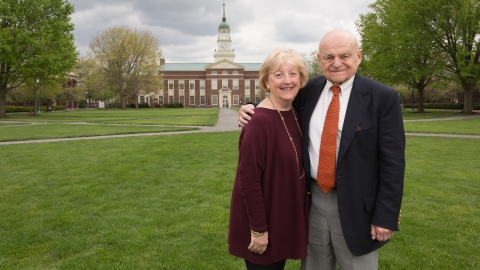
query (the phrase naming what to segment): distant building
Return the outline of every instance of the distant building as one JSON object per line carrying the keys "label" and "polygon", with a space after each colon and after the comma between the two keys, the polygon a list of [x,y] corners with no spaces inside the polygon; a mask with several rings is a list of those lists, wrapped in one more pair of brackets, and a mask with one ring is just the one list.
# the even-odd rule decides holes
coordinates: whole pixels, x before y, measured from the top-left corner
{"label": "distant building", "polygon": [[159,73],[163,78],[163,85],[159,91],[157,96],[152,93],[152,95],[139,95],[139,103],[149,103],[151,107],[156,103],[160,104],[173,103],[182,103],[186,107],[237,107],[248,102],[260,102],[262,94],[259,83],[259,71],[262,63],[234,63],[235,56],[230,35],[230,25],[226,22],[225,11],[225,2],[223,5],[223,17],[218,29],[217,49],[214,54],[214,63],[165,63],[164,59],[161,59]]}

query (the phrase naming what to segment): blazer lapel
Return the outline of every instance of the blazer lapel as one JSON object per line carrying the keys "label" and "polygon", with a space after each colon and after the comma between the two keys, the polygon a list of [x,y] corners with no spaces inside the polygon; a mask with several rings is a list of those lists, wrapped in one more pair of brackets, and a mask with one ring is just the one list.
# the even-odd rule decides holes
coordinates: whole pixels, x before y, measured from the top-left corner
{"label": "blazer lapel", "polygon": [[341,138],[339,150],[337,159],[337,163],[339,163],[349,146],[353,138],[360,123],[363,118],[367,107],[371,100],[369,95],[367,95],[370,91],[365,85],[361,76],[357,73],[355,76],[351,93],[344,121]]}

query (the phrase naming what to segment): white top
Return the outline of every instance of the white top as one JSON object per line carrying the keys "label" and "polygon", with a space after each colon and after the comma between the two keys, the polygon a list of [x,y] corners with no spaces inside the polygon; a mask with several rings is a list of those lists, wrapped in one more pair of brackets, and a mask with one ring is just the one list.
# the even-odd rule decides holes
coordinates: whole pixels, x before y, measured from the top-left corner
{"label": "white top", "polygon": [[[310,159],[310,170],[312,178],[316,179],[319,161],[319,153],[324,124],[329,105],[333,96],[333,92],[330,88],[333,84],[328,80],[321,94],[310,120],[309,135],[309,150],[308,148]],[[337,147],[336,145],[337,157],[345,117],[355,75],[351,79],[340,85],[341,90],[339,95],[340,103],[340,111],[337,136]]]}

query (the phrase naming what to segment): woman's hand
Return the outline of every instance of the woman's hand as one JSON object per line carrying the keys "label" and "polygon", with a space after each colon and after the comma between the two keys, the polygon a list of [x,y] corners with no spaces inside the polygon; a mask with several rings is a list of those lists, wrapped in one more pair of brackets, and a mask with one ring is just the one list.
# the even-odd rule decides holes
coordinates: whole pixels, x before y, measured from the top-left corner
{"label": "woman's hand", "polygon": [[263,235],[255,237],[256,236],[251,236],[251,242],[247,249],[251,251],[252,252],[257,253],[260,255],[264,253],[266,251],[268,243],[268,232],[265,232]]}

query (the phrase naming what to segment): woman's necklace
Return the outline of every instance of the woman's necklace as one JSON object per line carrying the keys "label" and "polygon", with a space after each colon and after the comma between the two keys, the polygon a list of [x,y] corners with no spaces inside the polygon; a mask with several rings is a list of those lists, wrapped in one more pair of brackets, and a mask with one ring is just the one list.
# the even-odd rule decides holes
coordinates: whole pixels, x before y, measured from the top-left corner
{"label": "woman's necklace", "polygon": [[[296,158],[298,169],[299,171],[300,169],[298,157],[298,154],[292,138],[284,121],[284,119],[280,112],[276,107],[272,99],[268,96],[269,99],[273,106],[273,107],[279,114],[284,126],[287,133],[294,149],[296,154]],[[300,132],[301,137],[303,137],[303,135],[297,119],[294,111],[292,107],[292,111],[298,128]],[[304,177],[305,173],[305,169],[303,167],[302,174],[300,177],[300,179]]]}

